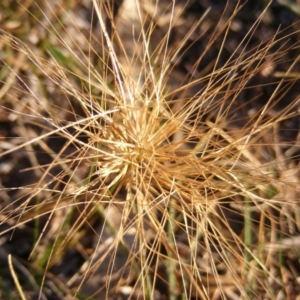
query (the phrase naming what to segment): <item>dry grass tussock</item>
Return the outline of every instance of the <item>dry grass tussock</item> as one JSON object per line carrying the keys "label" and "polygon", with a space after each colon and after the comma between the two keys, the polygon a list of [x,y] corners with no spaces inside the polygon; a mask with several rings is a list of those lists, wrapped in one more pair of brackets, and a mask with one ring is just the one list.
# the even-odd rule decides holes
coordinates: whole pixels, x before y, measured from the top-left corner
{"label": "dry grass tussock", "polygon": [[[29,281],[15,279],[21,295],[27,299],[39,295],[40,299],[116,299],[166,299],[293,299],[299,291],[299,253],[295,250],[299,245],[299,133],[284,130],[284,125],[299,118],[299,94],[290,93],[299,77],[295,72],[299,66],[297,58],[289,62],[283,59],[300,45],[288,43],[300,32],[288,33],[282,31],[251,47],[252,39],[268,11],[268,6],[224,60],[223,53],[228,52],[226,42],[235,24],[235,17],[241,8],[238,4],[232,11],[225,10],[218,23],[209,26],[210,11],[206,11],[198,21],[185,19],[187,3],[124,0],[118,7],[110,2],[93,0],[92,18],[95,25],[92,29],[59,6],[45,5],[38,13],[35,28],[44,35],[45,51],[38,49],[33,30],[29,42],[25,42],[7,30],[0,30],[0,46],[3,71],[1,75],[1,109],[6,123],[15,124],[14,136],[7,135],[0,140],[1,162],[19,161],[16,176],[7,187],[1,182],[0,225],[3,256],[14,253],[9,272],[22,278],[26,273]],[[29,261],[18,259],[9,245],[14,239],[21,246],[20,234],[32,237],[25,243]],[[206,43],[199,54],[192,53],[193,62],[182,63],[189,51],[205,35]],[[268,85],[269,95],[261,97],[263,84],[255,82],[256,75],[271,78],[273,83]],[[276,66],[283,62],[288,67],[274,78]],[[218,40],[218,53],[210,61],[204,60],[214,49]]]}

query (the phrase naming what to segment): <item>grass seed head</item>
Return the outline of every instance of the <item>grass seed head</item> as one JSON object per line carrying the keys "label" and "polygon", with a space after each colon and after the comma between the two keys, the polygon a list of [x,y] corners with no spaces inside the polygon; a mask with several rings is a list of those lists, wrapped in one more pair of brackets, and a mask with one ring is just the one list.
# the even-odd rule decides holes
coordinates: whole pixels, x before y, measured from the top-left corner
{"label": "grass seed head", "polygon": [[[1,47],[11,48],[22,62],[27,57],[25,71],[28,77],[22,77],[17,65],[11,67],[7,60],[1,61],[12,74],[4,80],[3,89],[10,84],[13,92],[7,94],[24,138],[29,130],[36,135],[1,152],[1,157],[25,152],[32,167],[26,169],[37,179],[23,186],[16,186],[13,204],[7,199],[1,205],[1,224],[6,224],[1,235],[35,222],[34,246],[31,252],[31,260],[45,271],[40,286],[46,286],[49,279],[47,274],[64,265],[72,248],[83,256],[84,263],[71,269],[72,276],[64,274],[68,279],[64,292],[80,299],[81,295],[111,298],[115,292],[132,299],[154,299],[165,296],[173,300],[182,295],[186,299],[229,299],[261,297],[265,294],[272,299],[283,287],[283,279],[276,277],[272,270],[283,268],[278,253],[286,250],[281,240],[288,242],[298,231],[298,181],[297,143],[282,144],[280,134],[282,123],[299,117],[299,95],[279,111],[275,103],[286,96],[297,78],[288,78],[297,63],[297,57],[261,107],[247,108],[250,101],[241,102],[256,75],[265,76],[295,45],[289,46],[287,37],[280,33],[251,48],[251,41],[267,10],[257,20],[226,60],[221,59],[235,16],[242,7],[238,4],[225,22],[226,10],[196,62],[185,66],[188,75],[184,77],[177,68],[197,39],[197,35],[205,34],[205,15],[185,32],[183,15],[187,8],[179,2],[163,3],[124,0],[117,10],[117,5],[94,0],[93,5],[93,18],[98,20],[98,27],[88,35],[80,34],[79,25],[66,18],[67,29],[56,30],[54,25],[56,13],[50,4],[39,13],[44,17],[37,27],[49,34],[48,59],[42,58],[23,42],[11,34],[1,30]],[[204,57],[212,52],[216,41],[220,42],[218,55],[202,69]],[[184,32],[182,40],[172,42],[172,33],[181,34],[180,25]],[[27,99],[24,105],[20,105],[14,94]],[[44,153],[46,162],[42,163],[36,148]],[[75,28],[76,35],[68,29]],[[65,13],[61,6],[58,10]]]}

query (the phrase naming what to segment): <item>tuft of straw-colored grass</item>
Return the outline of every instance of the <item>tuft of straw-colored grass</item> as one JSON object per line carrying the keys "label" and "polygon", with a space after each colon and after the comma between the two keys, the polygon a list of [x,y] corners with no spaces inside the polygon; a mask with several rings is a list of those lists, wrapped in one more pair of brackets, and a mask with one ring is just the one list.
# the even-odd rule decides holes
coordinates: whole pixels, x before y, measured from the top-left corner
{"label": "tuft of straw-colored grass", "polygon": [[[275,105],[285,97],[297,79],[289,77],[298,63],[298,57],[292,62],[263,104],[244,113],[241,100],[251,87],[253,77],[274,68],[284,55],[300,46],[287,44],[289,37],[282,32],[251,48],[247,48],[267,9],[260,15],[224,64],[221,58],[234,18],[241,8],[238,3],[228,20],[220,20],[203,52],[188,70],[188,75],[177,80],[176,68],[187,49],[189,39],[195,39],[209,11],[188,30],[180,42],[171,43],[171,34],[186,21],[183,16],[186,7],[179,2],[132,1],[124,0],[118,9],[108,2],[93,0],[93,18],[98,20],[98,28],[85,35],[62,7],[48,4],[38,10],[42,20],[35,20],[45,35],[45,52],[37,53],[27,44],[7,31],[1,30],[1,49],[13,53],[14,61],[3,59],[2,64],[6,71],[0,93],[13,121],[20,125],[20,139],[13,139],[0,154],[4,158],[18,154],[30,162],[30,166],[20,170],[33,176],[26,183],[1,190],[11,192],[1,205],[1,237],[13,239],[15,230],[30,230],[33,240],[29,261],[38,271],[39,297],[44,300],[49,286],[56,286],[60,295],[77,299],[112,299],[117,294],[128,299],[278,299],[279,295],[293,295],[286,288],[286,277],[293,275],[283,262],[287,255],[299,255],[289,249],[297,243],[299,227],[299,140],[284,144],[280,135],[281,123],[299,117],[299,94],[280,110]],[[217,38],[222,38],[218,54],[203,72],[199,68],[203,58],[212,48]],[[58,10],[65,21],[55,18]],[[66,23],[75,31],[64,30]],[[81,256],[78,261],[72,251]],[[7,103],[13,103],[9,111]]]}

